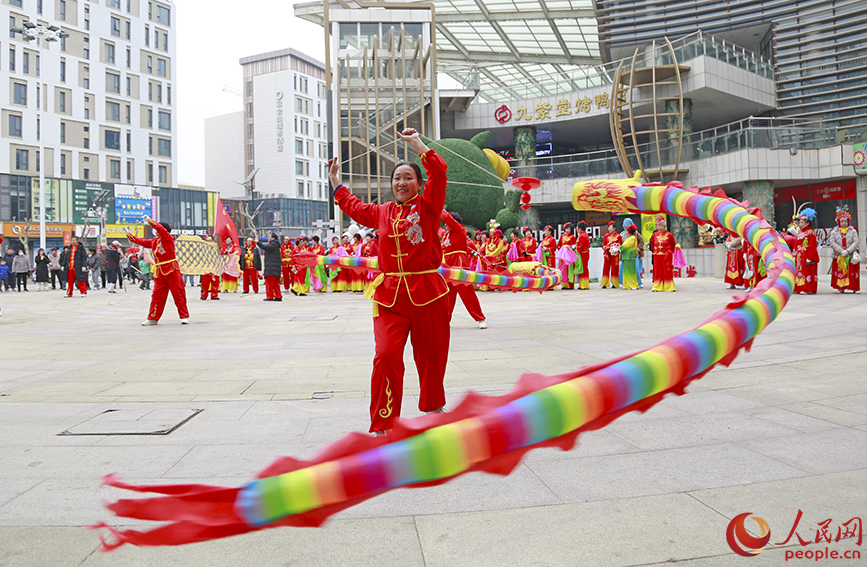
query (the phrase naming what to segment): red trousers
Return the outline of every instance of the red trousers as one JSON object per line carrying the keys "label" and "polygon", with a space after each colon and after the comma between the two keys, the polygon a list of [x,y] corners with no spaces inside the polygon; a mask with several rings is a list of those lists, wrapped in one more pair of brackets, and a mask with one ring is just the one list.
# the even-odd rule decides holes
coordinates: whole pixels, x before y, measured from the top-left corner
{"label": "red trousers", "polygon": [[210,293],[211,299],[216,299],[218,295],[220,278],[216,274],[211,273],[207,274],[203,274],[200,279],[201,291],[201,299],[206,299]]}
{"label": "red trousers", "polygon": [[620,256],[619,254],[614,256],[607,254],[603,254],[604,258],[602,275],[600,283],[602,288],[609,286],[609,278],[611,287],[616,288],[619,286],[619,270]]}
{"label": "red trousers", "polygon": [[283,289],[285,290],[289,290],[293,283],[294,276],[292,272],[290,267],[282,267]]}
{"label": "red trousers", "polygon": [[266,276],[265,279],[266,299],[282,299],[282,294],[280,288],[279,276]]}
{"label": "red trousers", "polygon": [[243,293],[249,293],[250,283],[252,282],[253,291],[258,294],[259,286],[258,280],[259,278],[258,271],[254,268],[248,268],[243,270]]}
{"label": "red trousers", "polygon": [[174,270],[167,275],[161,274],[155,274],[154,286],[150,308],[149,307],[148,319],[158,321],[161,317],[164,310],[169,292],[171,292],[175,304],[180,318],[183,319],[189,318],[189,313],[187,308],[186,291],[181,273],[177,270]]}
{"label": "red trousers", "polygon": [[450,335],[448,297],[444,296],[424,306],[414,306],[404,288],[398,294],[394,305],[390,308],[374,303],[378,312],[373,318],[376,351],[371,382],[371,432],[389,429],[393,426],[394,419],[400,416],[403,390],[404,367],[403,354],[408,336],[413,346],[413,356],[419,376],[420,388],[419,411],[433,411],[445,405],[444,378],[448,355]]}
{"label": "red trousers", "polygon": [[76,275],[74,269],[69,269],[67,276],[67,295],[71,296],[76,285],[81,295],[87,295],[87,281],[76,282]]}
{"label": "red trousers", "polygon": [[481,309],[479,301],[476,292],[475,287],[471,285],[448,283],[449,289],[448,302],[449,300],[449,319],[450,321],[456,304],[457,296],[459,295],[465,307],[472,318],[476,321],[482,321],[486,319]]}

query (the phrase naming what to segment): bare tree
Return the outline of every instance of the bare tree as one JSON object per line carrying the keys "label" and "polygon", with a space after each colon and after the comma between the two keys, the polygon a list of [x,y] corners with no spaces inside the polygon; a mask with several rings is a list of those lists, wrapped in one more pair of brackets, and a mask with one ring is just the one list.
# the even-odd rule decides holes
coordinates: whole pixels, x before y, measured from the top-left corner
{"label": "bare tree", "polygon": [[25,219],[25,224],[19,236],[19,239],[23,246],[25,255],[29,258],[29,233],[32,222],[31,218]]}
{"label": "bare tree", "polygon": [[254,219],[255,219],[264,203],[264,200],[256,209],[251,215],[249,212],[248,203],[244,202],[240,208],[239,206],[239,211],[244,218],[247,224],[252,232],[254,239],[258,241],[259,239],[258,231],[255,225]]}

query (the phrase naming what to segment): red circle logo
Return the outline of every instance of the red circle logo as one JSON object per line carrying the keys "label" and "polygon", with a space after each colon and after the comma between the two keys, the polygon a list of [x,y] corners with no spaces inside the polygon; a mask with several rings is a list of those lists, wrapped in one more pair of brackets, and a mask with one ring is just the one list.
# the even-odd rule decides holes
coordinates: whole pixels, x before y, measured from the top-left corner
{"label": "red circle logo", "polygon": [[744,525],[746,519],[752,513],[742,513],[733,518],[729,524],[726,531],[726,538],[729,545],[732,550],[739,555],[747,557],[755,556],[761,553],[770,539],[770,530],[769,526],[765,520],[756,516],[752,518],[759,526],[761,533],[761,537],[755,537],[749,534]]}
{"label": "red circle logo", "polygon": [[500,107],[494,112],[494,116],[497,121],[502,124],[510,120],[512,116],[511,112],[505,104]]}

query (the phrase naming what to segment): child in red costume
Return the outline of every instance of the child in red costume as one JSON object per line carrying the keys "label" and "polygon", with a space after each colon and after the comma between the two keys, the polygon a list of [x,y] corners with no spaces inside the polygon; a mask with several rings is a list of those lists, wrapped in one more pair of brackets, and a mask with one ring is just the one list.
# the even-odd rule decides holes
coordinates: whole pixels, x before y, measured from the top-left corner
{"label": "child in red costume", "polygon": [[145,215],[144,220],[151,226],[155,233],[155,237],[150,239],[142,239],[128,233],[126,238],[142,247],[152,249],[155,262],[152,269],[154,276],[154,287],[147,320],[141,323],[144,326],[156,325],[161,317],[170,291],[172,295],[182,324],[187,324],[189,320],[184,283],[176,257],[174,240],[170,233],[170,226],[166,223],[157,223]]}
{"label": "child in red costume", "polygon": [[396,135],[409,144],[420,156],[428,176],[423,195],[418,195],[422,182],[418,166],[410,163],[399,164],[392,174],[392,187],[396,201],[383,204],[364,204],[339,182],[339,160],[333,158],[327,162],[330,181],[335,188],[333,197],[341,210],[360,224],[378,229],[380,237],[379,266],[381,273],[373,283],[374,325],[376,352],[373,364],[370,432],[382,434],[393,426],[394,420],[400,416],[404,373],[403,353],[407,338],[411,340],[420,383],[419,410],[426,412],[441,412],[445,404],[444,377],[448,354],[450,335],[448,305],[448,286],[438,271],[442,258],[442,249],[437,235],[446,194],[446,162],[426,146],[415,129],[408,128]]}
{"label": "child in red costume", "polygon": [[[444,254],[443,264],[448,266],[469,269],[469,254],[466,228],[460,222],[460,216],[456,213],[452,214],[443,209],[441,217],[447,228],[442,240],[442,245]],[[475,288],[468,284],[455,284],[449,282],[449,318],[451,318],[459,294],[470,316],[477,322],[480,329],[487,329],[486,319],[481,309]]]}
{"label": "child in red costume", "polygon": [[616,232],[615,221],[610,221],[607,228],[608,232],[604,235],[602,247],[603,253],[603,270],[601,280],[601,288],[605,288],[609,286],[617,289],[619,280],[620,250],[620,246],[623,240],[620,234]]}

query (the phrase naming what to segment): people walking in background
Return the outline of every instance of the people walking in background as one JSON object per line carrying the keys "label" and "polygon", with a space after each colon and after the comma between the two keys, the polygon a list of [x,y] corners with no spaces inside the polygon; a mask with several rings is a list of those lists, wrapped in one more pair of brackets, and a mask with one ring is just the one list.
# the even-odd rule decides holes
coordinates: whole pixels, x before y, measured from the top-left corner
{"label": "people walking in background", "polygon": [[36,282],[38,286],[36,290],[41,291],[48,290],[49,276],[49,267],[50,259],[45,253],[44,249],[40,248],[34,260]]}
{"label": "people walking in background", "polygon": [[29,276],[31,269],[30,263],[27,257],[25,256],[23,251],[19,251],[18,255],[14,257],[12,270],[16,277],[17,281],[17,291],[22,292],[22,285],[24,291],[28,291],[27,286],[27,279]]}

